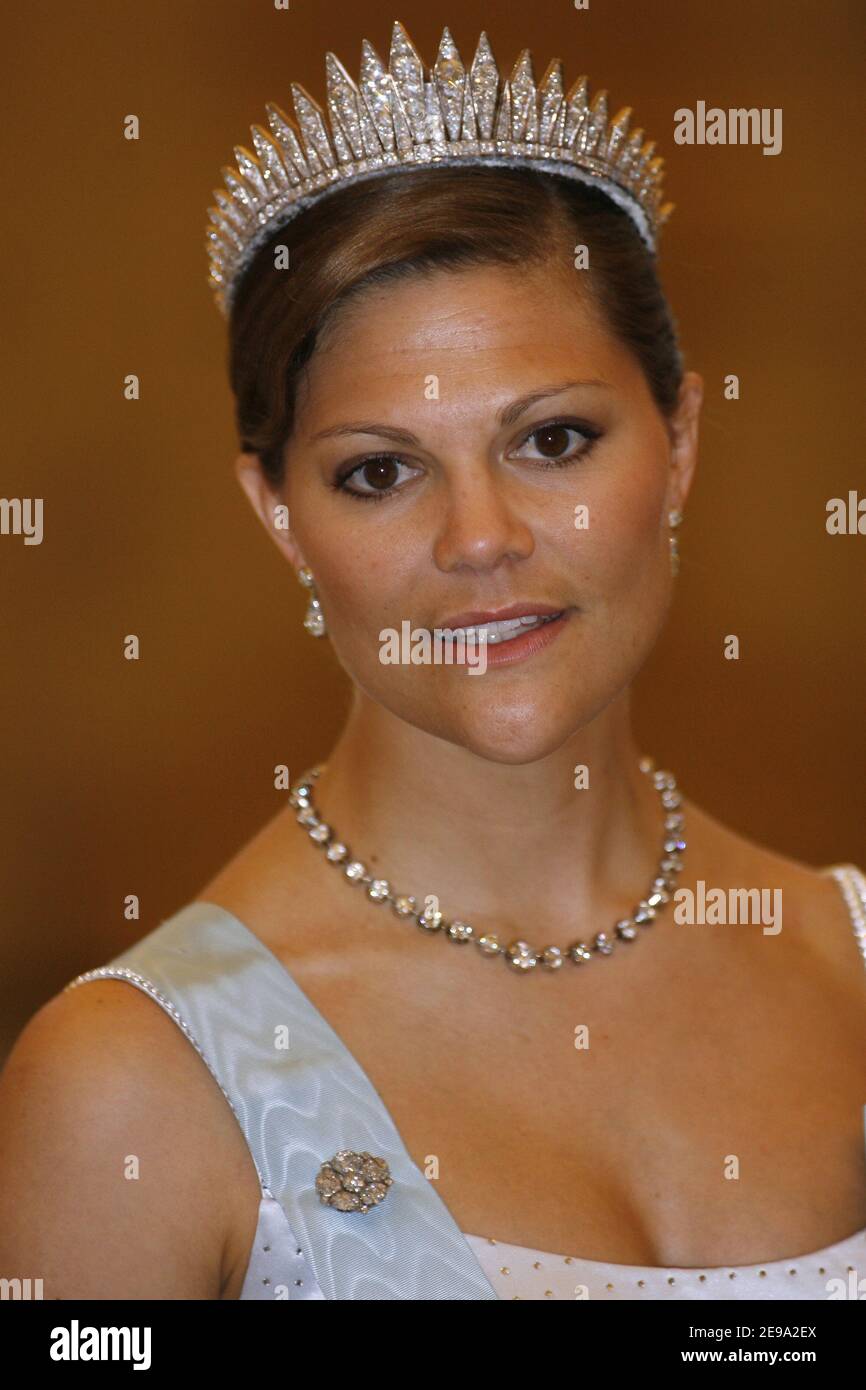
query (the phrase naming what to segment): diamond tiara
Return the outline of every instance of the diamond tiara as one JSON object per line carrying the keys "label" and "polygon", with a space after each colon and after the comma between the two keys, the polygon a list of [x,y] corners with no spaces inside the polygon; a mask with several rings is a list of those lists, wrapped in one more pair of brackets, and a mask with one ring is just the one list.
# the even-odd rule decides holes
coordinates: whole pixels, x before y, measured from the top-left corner
{"label": "diamond tiara", "polygon": [[632,109],[625,106],[609,123],[606,90],[588,101],[586,76],[581,76],[565,95],[561,60],[553,60],[537,88],[529,49],[522,50],[509,79],[503,83],[486,34],[482,32],[471,67],[467,71],[446,26],[429,76],[403,24],[394,21],[387,71],[371,44],[363,39],[359,86],[332,52],[326,53],[327,115],[299,83],[290,84],[298,127],[273,102],[266,105],[269,133],[258,124],[251,127],[255,155],[242,145],[234,147],[237,169],[222,168],[226,190],[214,190],[215,205],[208,210],[207,248],[211,263],[209,282],[220,312],[227,318],[238,281],[260,247],[281,227],[332,189],[389,172],[464,165],[533,167],[597,186],[629,214],[651,252],[674,205],[661,203],[662,157],[653,157],[655,141],[644,142],[642,128],[627,135]]}

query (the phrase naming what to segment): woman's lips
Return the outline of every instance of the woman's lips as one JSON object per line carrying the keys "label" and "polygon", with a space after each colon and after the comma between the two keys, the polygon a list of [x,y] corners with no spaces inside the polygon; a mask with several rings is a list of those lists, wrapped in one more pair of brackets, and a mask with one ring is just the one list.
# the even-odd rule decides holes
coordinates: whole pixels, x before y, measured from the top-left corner
{"label": "woman's lips", "polygon": [[571,615],[572,609],[566,609],[558,616],[509,640],[491,643],[486,643],[486,662],[488,667],[512,664],[525,660],[552,644],[564,629]]}
{"label": "woman's lips", "polygon": [[569,608],[561,611],[558,615],[547,617],[534,626],[515,625],[497,639],[481,638],[476,634],[462,634],[468,646],[470,642],[475,655],[483,646],[486,666],[497,666],[515,663],[528,658],[551,644],[565,627],[573,610]]}
{"label": "woman's lips", "polygon": [[552,604],[541,601],[530,600],[516,603],[498,610],[472,610],[453,615],[438,625],[440,629],[456,629],[521,618],[538,617],[545,617],[557,614],[562,611]]}

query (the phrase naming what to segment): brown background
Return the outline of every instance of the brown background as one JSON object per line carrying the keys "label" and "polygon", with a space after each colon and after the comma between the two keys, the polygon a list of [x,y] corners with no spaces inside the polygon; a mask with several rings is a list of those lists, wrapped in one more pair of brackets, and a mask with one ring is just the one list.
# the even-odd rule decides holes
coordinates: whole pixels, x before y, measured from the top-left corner
{"label": "brown background", "polygon": [[[8,310],[3,496],[45,498],[44,544],[0,536],[3,594],[2,1052],[34,1009],[79,971],[102,963],[179,907],[280,804],[271,772],[282,761],[296,774],[328,751],[347,706],[347,684],[326,647],[302,631],[303,595],[253,517],[230,471],[235,447],[222,322],[206,289],[205,214],[220,172],[271,98],[288,110],[290,79],[324,100],[324,52],[331,47],[354,75],[365,35],[386,59],[396,3],[305,4],[277,13],[267,0],[110,0],[16,9],[7,15],[3,295]],[[539,79],[551,55],[564,58],[568,85],[582,72],[609,91],[611,114],[628,104],[666,158],[667,194],[678,206],[662,238],[662,270],[690,362],[707,380],[701,463],[681,537],[679,593],[665,637],[636,685],[636,719],[642,746],[673,767],[688,795],[746,835],[811,864],[866,860],[864,537],[828,537],[824,525],[827,498],[866,488],[863,457],[862,164],[860,3],[594,1],[587,14],[560,0],[511,7],[465,0],[448,8],[400,0],[399,14],[429,65],[446,22],[468,63],[484,26],[503,70],[529,45]],[[673,111],[707,105],[784,108],[783,151],[673,144]],[[734,631],[743,643],[740,662],[722,660],[722,637]],[[741,402],[723,401],[722,377],[740,374]],[[141,375],[141,401],[123,401],[122,377]],[[141,922],[123,920],[123,896],[141,895]],[[122,639],[139,633],[142,660],[123,660]],[[121,138],[128,112],[142,120],[137,144]]]}

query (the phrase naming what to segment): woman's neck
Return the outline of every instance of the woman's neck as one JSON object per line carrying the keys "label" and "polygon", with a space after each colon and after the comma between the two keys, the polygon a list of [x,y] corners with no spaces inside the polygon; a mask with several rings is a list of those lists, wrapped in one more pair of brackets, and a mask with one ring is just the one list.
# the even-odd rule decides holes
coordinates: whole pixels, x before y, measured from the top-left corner
{"label": "woman's neck", "polygon": [[[358,698],[313,793],[318,813],[373,873],[387,879],[394,890],[422,897],[436,893],[443,914],[471,921],[478,930],[494,930],[562,946],[610,925],[646,895],[662,854],[663,813],[657,792],[638,766],[640,752],[631,733],[627,692],[587,727],[547,756],[525,766],[495,763],[407,724],[364,696]],[[588,788],[575,787],[576,769],[588,768]]]}

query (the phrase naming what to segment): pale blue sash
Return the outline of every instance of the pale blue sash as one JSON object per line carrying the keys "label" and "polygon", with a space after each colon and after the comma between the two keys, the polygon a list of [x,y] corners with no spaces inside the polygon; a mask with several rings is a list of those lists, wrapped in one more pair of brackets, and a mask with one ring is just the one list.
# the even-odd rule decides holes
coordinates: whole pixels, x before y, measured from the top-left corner
{"label": "pale blue sash", "polygon": [[[412,1161],[386,1107],[364,1071],[278,959],[236,917],[217,905],[194,901],[101,969],[85,973],[76,983],[99,977],[123,978],[152,996],[171,1016],[205,1061],[234,1111],[258,1171],[264,1195],[272,1194],[285,1212],[311,1277],[302,1296],[339,1300],[498,1299],[472,1249],[434,1188]],[[314,1187],[320,1164],[344,1147],[385,1157],[394,1180],[383,1203],[365,1213],[339,1211],[322,1203]],[[288,1029],[288,1048],[278,1046],[278,1037]]]}

